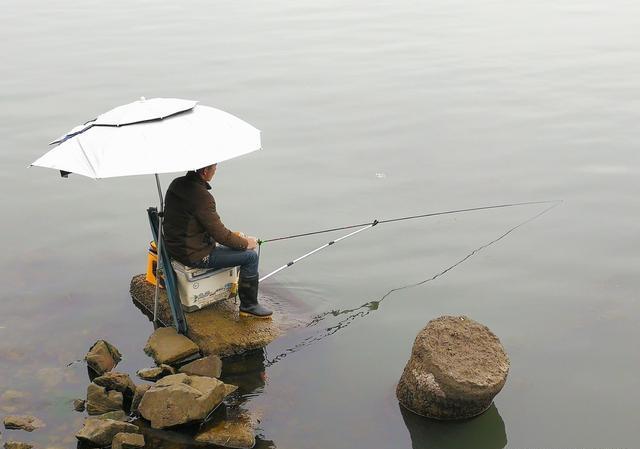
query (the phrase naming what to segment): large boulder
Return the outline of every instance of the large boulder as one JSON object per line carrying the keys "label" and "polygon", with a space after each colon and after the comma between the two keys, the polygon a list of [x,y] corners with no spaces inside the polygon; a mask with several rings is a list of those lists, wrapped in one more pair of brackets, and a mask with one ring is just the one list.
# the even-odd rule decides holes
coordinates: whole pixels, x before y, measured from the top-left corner
{"label": "large boulder", "polygon": [[6,429],[19,430],[23,430],[29,432],[31,432],[37,429],[45,426],[45,423],[36,417],[32,416],[18,415],[9,415],[4,418],[3,422]]}
{"label": "large boulder", "polygon": [[188,338],[180,334],[172,327],[157,328],[151,336],[150,336],[144,349],[145,353],[153,358],[158,365],[163,364],[170,364],[178,362],[199,353],[199,347]]}
{"label": "large boulder", "polygon": [[138,433],[138,427],[132,424],[116,420],[92,418],[87,418],[84,422],[84,427],[74,436],[79,440],[94,446],[102,447],[111,445],[115,435],[121,432],[130,433]]}
{"label": "large boulder", "polygon": [[219,378],[222,370],[222,361],[217,355],[211,355],[206,357],[196,360],[185,365],[180,368],[179,372],[191,375],[195,375],[202,376]]}
{"label": "large boulder", "polygon": [[[207,355],[215,354],[221,356],[229,356],[264,347],[278,337],[285,330],[302,323],[286,315],[278,313],[277,307],[271,320],[239,318],[238,313],[238,307],[232,299],[218,302],[203,309],[185,314],[188,327],[187,336],[198,345],[202,354]],[[132,277],[130,292],[135,305],[144,313],[153,309],[155,288],[145,280],[145,274]],[[158,301],[158,318],[164,323],[168,324],[172,323],[171,313],[165,290],[161,289]],[[260,301],[269,305],[269,298],[260,297]]]}
{"label": "large boulder", "polygon": [[122,357],[117,348],[104,340],[98,340],[90,349],[86,355],[85,360],[90,369],[98,375],[101,375],[112,369],[121,361]]}
{"label": "large boulder", "polygon": [[111,411],[120,410],[123,408],[123,393],[113,390],[109,391],[104,387],[91,383],[87,388],[87,392],[86,409],[89,415],[100,415]]}
{"label": "large boulder", "polygon": [[498,338],[485,326],[465,316],[444,316],[433,320],[417,335],[413,346],[412,353],[399,382],[396,391],[397,398],[404,407],[417,414],[436,419],[461,419],[475,416],[483,412],[491,405],[493,399],[505,384],[509,368],[509,360]]}
{"label": "large boulder", "polygon": [[151,422],[151,427],[157,429],[169,427],[193,421],[202,420],[221,403],[225,396],[235,391],[236,387],[225,384],[217,379],[197,376],[189,376],[185,374],[176,374],[161,379],[145,393],[138,407],[138,411],[143,417]]}

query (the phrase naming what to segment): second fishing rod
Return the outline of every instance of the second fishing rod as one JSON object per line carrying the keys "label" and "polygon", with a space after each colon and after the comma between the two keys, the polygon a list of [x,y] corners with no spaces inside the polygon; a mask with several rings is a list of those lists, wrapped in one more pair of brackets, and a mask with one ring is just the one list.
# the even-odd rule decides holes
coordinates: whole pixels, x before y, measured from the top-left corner
{"label": "second fishing rod", "polygon": [[261,282],[300,261],[336,243],[380,224],[445,215],[476,211],[520,206],[559,203],[563,200],[547,200],[545,201],[533,201],[483,206],[435,212],[407,216],[382,220],[375,219],[369,222],[338,227],[303,233],[268,239],[258,239],[258,250],[260,251],[262,245],[266,243],[285,240],[307,236],[356,228],[362,228],[336,239],[332,240],[317,248],[293,260],[262,277],[258,280]]}

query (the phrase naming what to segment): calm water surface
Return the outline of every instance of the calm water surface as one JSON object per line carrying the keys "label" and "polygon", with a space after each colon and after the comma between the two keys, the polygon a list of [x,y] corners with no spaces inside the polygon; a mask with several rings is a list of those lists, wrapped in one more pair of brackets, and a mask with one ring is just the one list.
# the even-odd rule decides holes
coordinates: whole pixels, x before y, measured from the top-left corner
{"label": "calm water surface", "polygon": [[[391,289],[431,278],[543,209],[539,206],[487,211],[376,227],[286,270],[264,286],[285,311],[304,310],[307,317],[321,316],[316,325],[295,330],[270,345],[252,373],[266,363],[266,381],[246,376],[245,407],[261,417],[262,448],[629,448],[637,446],[640,337],[638,202],[640,163],[637,151],[640,98],[640,3],[626,0],[492,1],[215,2],[7,0],[0,18],[2,61],[0,84],[1,311],[0,321],[0,413],[37,413],[48,427],[29,435],[6,431],[2,437],[34,441],[47,448],[72,448],[83,417],[71,409],[70,401],[85,394],[87,379],[83,364],[72,365],[98,337],[111,341],[125,354],[120,368],[130,374],[152,362],[141,351],[152,327],[132,304],[128,292],[130,277],[144,271],[149,231],[144,208],[157,202],[153,178],[144,176],[96,181],[74,176],[64,181],[53,171],[26,167],[47,150],[47,143],[78,123],[139,97],[170,96],[196,99],[238,115],[262,130],[264,151],[220,165],[213,188],[223,217],[229,226],[264,238],[403,215],[515,201],[563,199],[562,206],[523,226],[432,281],[382,297]],[[443,314],[465,314],[489,326],[501,339],[512,361],[508,382],[489,412],[470,422],[445,424],[421,420],[402,411],[393,393],[417,333],[429,320]],[[327,235],[264,246],[260,267],[264,273],[327,241]],[[165,187],[173,175],[162,176]]]}

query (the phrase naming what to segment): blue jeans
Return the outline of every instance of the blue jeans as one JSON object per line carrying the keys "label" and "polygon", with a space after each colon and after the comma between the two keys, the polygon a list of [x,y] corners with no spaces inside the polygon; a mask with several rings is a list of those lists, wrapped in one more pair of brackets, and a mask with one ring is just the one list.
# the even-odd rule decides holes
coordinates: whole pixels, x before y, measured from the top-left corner
{"label": "blue jeans", "polygon": [[209,256],[205,257],[197,266],[199,268],[205,268],[218,269],[236,266],[240,266],[240,276],[243,278],[253,278],[258,276],[258,263],[259,259],[257,253],[253,250],[237,250],[221,245],[217,245],[211,252]]}

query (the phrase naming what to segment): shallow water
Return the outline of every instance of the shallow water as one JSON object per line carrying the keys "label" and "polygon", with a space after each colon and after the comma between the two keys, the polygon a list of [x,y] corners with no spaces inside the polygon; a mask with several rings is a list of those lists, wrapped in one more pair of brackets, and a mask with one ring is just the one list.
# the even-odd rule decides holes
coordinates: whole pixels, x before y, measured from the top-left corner
{"label": "shallow water", "polygon": [[[248,395],[245,406],[261,416],[262,445],[283,448],[634,447],[636,443],[640,325],[638,291],[638,157],[640,4],[626,0],[489,1],[217,2],[112,1],[56,2],[8,0],[0,17],[3,60],[0,82],[0,159],[2,311],[0,326],[0,413],[38,413],[48,426],[27,436],[7,430],[4,435],[56,447],[72,447],[83,416],[72,411],[71,399],[84,396],[87,380],[83,364],[74,364],[98,337],[112,341],[126,357],[118,368],[131,373],[151,363],[141,350],[152,328],[128,298],[129,279],[144,270],[149,232],[144,209],[158,201],[151,176],[92,181],[75,175],[64,181],[53,171],[26,167],[47,150],[47,142],[108,108],[146,96],[191,97],[236,114],[262,130],[264,151],[219,165],[213,189],[226,225],[263,238],[411,214],[516,201],[563,199],[562,205],[516,230],[429,283],[384,295],[391,289],[429,279],[542,210],[537,206],[470,213],[378,226],[310,258],[269,280],[269,292],[281,298],[281,307],[324,317],[317,324],[292,331],[266,349],[266,383]],[[428,422],[402,413],[393,393],[417,333],[429,320],[443,314],[465,314],[487,325],[499,336],[511,359],[509,380],[490,411],[476,420],[453,424]],[[342,234],[338,233],[264,245],[260,267],[264,273]]]}

